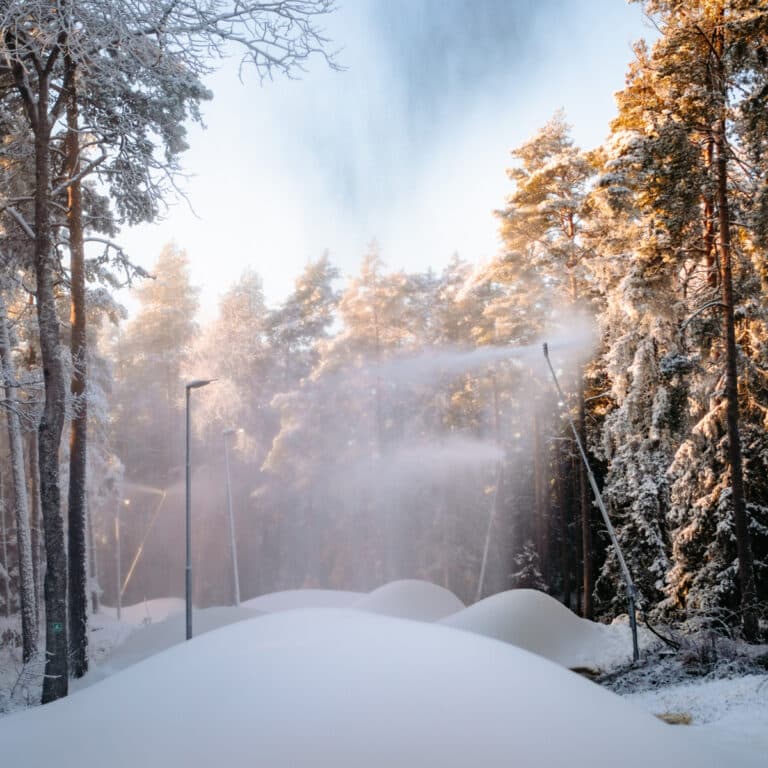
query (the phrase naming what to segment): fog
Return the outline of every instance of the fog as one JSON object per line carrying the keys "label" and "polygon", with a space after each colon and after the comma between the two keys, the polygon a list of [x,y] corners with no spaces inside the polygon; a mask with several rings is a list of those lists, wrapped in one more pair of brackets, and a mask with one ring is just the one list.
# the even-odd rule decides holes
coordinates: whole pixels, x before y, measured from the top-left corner
{"label": "fog", "polygon": [[[194,213],[183,203],[169,209],[166,222],[126,233],[127,249],[148,269],[163,243],[172,240],[188,253],[190,284],[201,289],[198,337],[171,340],[164,352],[142,353],[122,361],[113,429],[121,467],[115,478],[167,491],[162,512],[149,530],[157,496],[134,493],[124,538],[127,563],[145,542],[123,599],[180,594],[183,588],[183,381],[203,377],[219,381],[192,394],[192,499],[195,599],[201,604],[228,602],[232,597],[223,430],[243,429],[231,443],[231,484],[243,596],[304,585],[365,590],[392,578],[414,576],[439,582],[467,600],[475,596],[493,505],[503,510],[492,527],[486,590],[504,589],[514,582],[515,561],[532,540],[540,549],[555,547],[554,518],[542,519],[543,483],[559,498],[557,515],[575,515],[575,489],[552,489],[573,458],[560,450],[562,424],[541,346],[546,341],[565,390],[574,389],[574,371],[594,342],[594,329],[570,316],[552,313],[552,325],[542,334],[529,333],[523,341],[436,343],[414,331],[401,348],[379,348],[379,338],[345,348],[344,319],[337,316],[309,346],[276,345],[263,324],[246,339],[217,323],[217,299],[248,268],[260,274],[264,291],[255,301],[278,307],[305,266],[327,248],[341,275],[336,288],[347,289],[371,238],[376,238],[387,270],[435,277],[456,251],[473,266],[494,258],[499,248],[495,211],[509,192],[509,152],[564,106],[577,143],[589,147],[601,142],[613,111],[612,92],[621,87],[633,40],[645,33],[639,8],[614,2],[422,0],[346,2],[326,22],[339,72],[314,60],[298,80],[258,84],[246,67],[237,81],[232,60],[209,78],[216,97],[206,110],[206,131],[191,127],[187,191]],[[97,525],[106,558],[111,558],[110,512],[106,507]],[[141,303],[126,295],[138,347],[142,346]],[[115,572],[103,568],[105,597],[114,594]],[[469,275],[456,301],[469,298],[477,281]],[[576,550],[560,557],[565,571],[577,561]]]}
{"label": "fog", "polygon": [[[369,358],[314,372],[291,391],[270,396],[252,381],[236,399],[249,407],[240,416],[241,432],[223,435],[232,423],[220,421],[220,400],[230,401],[237,387],[232,381],[217,389],[215,384],[194,394],[191,468],[192,541],[195,601],[201,605],[232,603],[233,587],[224,449],[227,442],[242,599],[271,591],[309,586],[367,590],[397,578],[424,578],[447,586],[466,600],[473,599],[482,575],[485,594],[509,586],[513,558],[544,523],[535,520],[536,468],[559,430],[559,411],[542,348],[544,337],[565,387],[594,345],[594,331],[583,316],[562,317],[533,344],[463,349],[446,345]],[[183,594],[185,513],[180,441],[175,439],[163,462],[146,465],[147,452],[139,445],[132,465],[128,464],[121,492],[131,503],[120,508],[123,602],[127,604],[155,597]],[[106,509],[101,514],[101,560],[111,561],[117,555]],[[107,602],[114,589],[117,568],[100,563]],[[155,476],[157,485],[139,482],[137,470]],[[169,416],[176,429],[182,428],[179,411]],[[134,439],[139,443],[148,437],[134,426]]]}

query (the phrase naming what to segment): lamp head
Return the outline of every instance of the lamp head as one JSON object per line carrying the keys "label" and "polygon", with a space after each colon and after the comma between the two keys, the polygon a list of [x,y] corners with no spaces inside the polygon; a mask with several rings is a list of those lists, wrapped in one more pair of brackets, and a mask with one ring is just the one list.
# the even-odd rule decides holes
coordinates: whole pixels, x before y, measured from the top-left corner
{"label": "lamp head", "polygon": [[197,379],[187,382],[185,386],[187,390],[204,387],[213,382],[218,380],[214,378],[212,379]]}

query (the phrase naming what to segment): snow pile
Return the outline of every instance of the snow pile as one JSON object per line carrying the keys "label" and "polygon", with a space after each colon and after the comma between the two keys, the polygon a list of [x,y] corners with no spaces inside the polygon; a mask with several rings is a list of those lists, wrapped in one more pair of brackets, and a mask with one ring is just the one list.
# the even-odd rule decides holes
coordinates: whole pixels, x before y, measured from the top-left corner
{"label": "snow pile", "polygon": [[603,670],[631,661],[632,657],[631,633],[629,627],[616,624],[609,626],[598,624],[578,617],[556,599],[542,592],[528,589],[517,589],[495,594],[441,621],[445,625],[498,639],[537,654],[569,668],[585,667]]}
{"label": "snow pile", "polygon": [[[88,674],[80,680],[74,680],[70,683],[74,689],[87,687],[115,673],[186,640],[186,616],[184,612],[172,614],[162,621],[135,628],[125,637],[125,625],[107,620],[93,625],[91,635],[91,657],[94,662]],[[196,636],[233,623],[261,615],[258,610],[242,606],[217,607],[193,611],[193,632]],[[183,610],[184,602],[180,600]]]}
{"label": "snow pile", "polygon": [[324,766],[339,768],[401,768],[533,765],[576,768],[644,768],[653,765],[756,768],[765,764],[744,751],[722,749],[700,738],[694,729],[668,726],[619,697],[540,658],[503,643],[440,626],[351,611],[311,610],[282,612],[231,625],[178,646],[65,699],[0,720],[0,743],[10,764],[80,768],[108,763],[115,768],[164,768],[171,765],[199,768],[220,765],[230,768]]}
{"label": "snow pile", "polygon": [[242,603],[245,607],[268,613],[287,610],[310,608],[347,608],[364,594],[359,592],[325,589],[295,589],[261,595]]}
{"label": "snow pile", "polygon": [[436,621],[463,609],[465,604],[449,590],[429,582],[418,580],[399,580],[387,584],[374,590],[351,605],[354,609],[378,614],[424,621]]}

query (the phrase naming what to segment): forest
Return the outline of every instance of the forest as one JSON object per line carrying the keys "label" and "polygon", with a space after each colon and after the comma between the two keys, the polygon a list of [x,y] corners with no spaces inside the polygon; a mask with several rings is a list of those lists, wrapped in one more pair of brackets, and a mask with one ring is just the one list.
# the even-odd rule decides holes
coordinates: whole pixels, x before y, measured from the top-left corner
{"label": "forest", "polygon": [[[232,44],[263,77],[290,75],[312,56],[338,66],[317,21],[334,9],[330,0],[227,4],[210,0],[171,2],[36,0],[0,3],[0,356],[3,386],[0,444],[0,639],[41,675],[43,703],[61,697],[88,668],[88,620],[102,603],[112,606],[184,593],[185,388],[192,382],[213,381],[190,392],[196,606],[210,606],[298,586],[366,591],[393,579],[418,578],[446,587],[467,603],[516,586],[543,590],[586,618],[608,621],[628,610],[620,565],[599,512],[567,417],[575,423],[637,590],[641,616],[674,627],[714,627],[756,642],[768,623],[768,130],[768,8],[763,0],[647,0],[642,4],[657,33],[651,43],[636,43],[605,143],[593,148],[576,147],[562,110],[510,154],[508,196],[498,201],[499,252],[490,261],[456,253],[440,271],[388,270],[387,257],[373,238],[355,275],[344,278],[321,243],[283,302],[269,305],[260,276],[280,254],[261,256],[221,298],[215,318],[202,324],[181,234],[164,248],[150,272],[135,267],[120,243],[120,227],[156,220],[174,191],[186,145],[185,122],[200,121],[209,93],[202,80]],[[238,570],[233,577],[227,502],[234,508]],[[546,342],[566,398],[559,400],[541,346]],[[138,308],[127,318],[118,291],[133,285]]]}

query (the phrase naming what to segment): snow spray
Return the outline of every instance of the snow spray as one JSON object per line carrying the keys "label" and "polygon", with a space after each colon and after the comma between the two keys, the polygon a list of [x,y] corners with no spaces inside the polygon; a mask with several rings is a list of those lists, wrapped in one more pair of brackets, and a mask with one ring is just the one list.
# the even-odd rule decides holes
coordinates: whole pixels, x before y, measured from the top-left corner
{"label": "snow spray", "polygon": [[[628,601],[628,610],[633,642],[633,661],[639,661],[639,655],[636,620],[636,605],[637,593],[632,577],[625,560],[614,530],[592,471],[580,437],[569,411],[565,411],[594,495],[609,534],[610,539],[616,553],[625,582]],[[565,397],[559,384],[556,374],[549,357],[549,347],[546,341],[543,345],[543,353],[555,384],[561,403],[565,403]]]}

